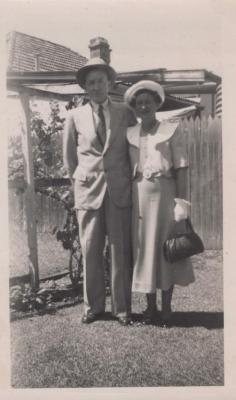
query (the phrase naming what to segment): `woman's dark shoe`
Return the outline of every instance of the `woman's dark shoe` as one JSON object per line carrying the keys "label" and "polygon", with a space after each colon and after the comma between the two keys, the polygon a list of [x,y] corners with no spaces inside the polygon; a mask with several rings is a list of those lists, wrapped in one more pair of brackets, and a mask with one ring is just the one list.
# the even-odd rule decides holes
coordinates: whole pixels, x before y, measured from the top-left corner
{"label": "woman's dark shoe", "polygon": [[173,326],[171,321],[169,320],[161,320],[160,325],[161,328],[166,329],[171,328]]}
{"label": "woman's dark shoe", "polygon": [[148,309],[146,309],[143,313],[142,317],[142,321],[141,321],[143,325],[151,325],[156,323],[157,319],[157,309],[152,310]]}
{"label": "woman's dark shoe", "polygon": [[172,316],[171,312],[169,313],[168,314],[168,315],[163,316],[162,314],[160,322],[160,327],[165,328],[163,329],[169,328],[173,326],[172,320]]}

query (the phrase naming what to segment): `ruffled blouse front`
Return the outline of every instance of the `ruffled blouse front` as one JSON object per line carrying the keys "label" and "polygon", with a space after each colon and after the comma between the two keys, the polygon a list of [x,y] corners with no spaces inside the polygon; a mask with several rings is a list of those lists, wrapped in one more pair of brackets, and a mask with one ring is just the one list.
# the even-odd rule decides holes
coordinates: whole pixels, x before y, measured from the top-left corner
{"label": "ruffled blouse front", "polygon": [[186,143],[180,130],[177,122],[163,121],[148,132],[143,132],[140,123],[133,127],[128,128],[127,134],[127,138],[130,145],[130,156],[134,174],[140,172],[148,179],[152,176],[158,177],[159,176],[164,175],[168,177],[172,176],[172,170],[188,166]]}

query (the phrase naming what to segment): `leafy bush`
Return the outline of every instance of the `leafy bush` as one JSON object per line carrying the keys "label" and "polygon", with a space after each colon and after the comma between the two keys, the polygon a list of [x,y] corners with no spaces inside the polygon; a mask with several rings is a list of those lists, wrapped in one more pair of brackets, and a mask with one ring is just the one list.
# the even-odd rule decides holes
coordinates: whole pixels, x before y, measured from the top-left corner
{"label": "leafy bush", "polygon": [[52,296],[47,289],[34,290],[28,285],[23,284],[21,285],[17,285],[12,287],[10,291],[10,308],[15,311],[34,311],[41,312],[46,309],[50,309],[52,306]]}
{"label": "leafy bush", "polygon": [[[49,104],[51,110],[48,123],[45,122],[39,112],[31,110],[31,122],[30,126],[31,130],[34,173],[34,178],[56,178],[65,175],[63,167],[61,134],[63,130],[65,118],[60,117],[60,110],[58,102],[54,101]],[[23,178],[24,176],[23,156],[21,142],[21,135],[9,137],[8,152],[8,173],[9,179]]]}
{"label": "leafy bush", "polygon": [[66,221],[64,225],[62,230],[59,230],[55,227],[53,233],[56,234],[56,238],[57,240],[62,242],[63,248],[67,250],[69,249],[73,249],[73,246],[75,241],[79,241],[79,231],[77,219],[75,211],[72,209],[68,211]]}

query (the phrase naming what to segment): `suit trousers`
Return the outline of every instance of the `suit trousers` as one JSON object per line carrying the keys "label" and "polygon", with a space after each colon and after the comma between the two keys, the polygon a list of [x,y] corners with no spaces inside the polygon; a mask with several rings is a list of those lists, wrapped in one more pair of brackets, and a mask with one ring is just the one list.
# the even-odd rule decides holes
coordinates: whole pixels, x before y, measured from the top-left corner
{"label": "suit trousers", "polygon": [[84,294],[84,302],[85,314],[90,310],[95,314],[100,313],[105,311],[105,290],[104,261],[103,254],[105,243],[105,237],[108,236],[108,240],[110,255],[110,276],[112,309],[112,315],[119,317],[129,315],[131,311],[131,280],[132,276],[131,243],[131,207],[120,208],[115,205],[110,198],[107,190],[101,208],[94,210],[77,210],[78,224],[79,222],[80,238],[83,258],[84,278],[83,284]]}

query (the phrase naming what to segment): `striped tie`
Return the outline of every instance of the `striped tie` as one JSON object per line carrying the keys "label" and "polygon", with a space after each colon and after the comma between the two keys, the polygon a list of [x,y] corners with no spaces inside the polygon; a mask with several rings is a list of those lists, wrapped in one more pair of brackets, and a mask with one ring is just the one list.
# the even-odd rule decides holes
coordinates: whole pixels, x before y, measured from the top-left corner
{"label": "striped tie", "polygon": [[101,105],[99,105],[98,112],[99,120],[97,128],[97,133],[101,143],[104,147],[105,144],[106,138],[106,124],[104,115],[103,110],[103,106]]}

